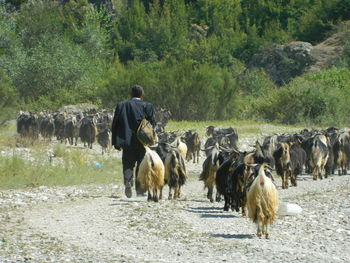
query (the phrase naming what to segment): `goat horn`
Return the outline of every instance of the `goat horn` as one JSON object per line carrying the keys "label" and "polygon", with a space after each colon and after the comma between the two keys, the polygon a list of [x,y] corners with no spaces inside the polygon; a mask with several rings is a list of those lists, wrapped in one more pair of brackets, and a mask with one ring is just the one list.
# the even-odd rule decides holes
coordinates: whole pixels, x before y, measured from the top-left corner
{"label": "goat horn", "polygon": [[265,165],[265,168],[267,168],[272,171],[276,170],[274,169],[270,166],[269,165]]}
{"label": "goat horn", "polygon": [[215,147],[216,146],[210,146],[204,149],[205,150],[209,150]]}
{"label": "goat horn", "polygon": [[240,154],[242,153],[238,150],[234,148],[232,148],[232,151],[238,154]]}
{"label": "goat horn", "polygon": [[219,146],[220,150],[227,151],[225,152],[230,152],[231,150],[225,147],[221,146]]}
{"label": "goat horn", "polygon": [[258,165],[259,164],[246,164],[246,166],[250,167],[254,167]]}

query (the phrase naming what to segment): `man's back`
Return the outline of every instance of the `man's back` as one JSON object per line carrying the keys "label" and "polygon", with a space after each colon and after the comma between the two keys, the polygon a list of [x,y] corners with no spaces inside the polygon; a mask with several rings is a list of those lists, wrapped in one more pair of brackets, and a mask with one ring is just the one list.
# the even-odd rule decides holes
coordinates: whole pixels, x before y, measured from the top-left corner
{"label": "man's back", "polygon": [[[119,150],[123,147],[122,160],[125,190],[125,194],[129,199],[132,195],[132,190],[134,173],[133,170],[136,163],[136,175],[137,176],[140,163],[141,163],[145,153],[145,148],[138,140],[136,136],[137,129],[144,118],[147,119],[155,128],[156,122],[154,118],[153,105],[149,103],[142,101],[145,95],[142,87],[138,85],[134,85],[131,89],[131,100],[118,103],[114,115],[112,127],[112,145]],[[136,190],[137,194],[144,194],[137,180],[136,179]]]}
{"label": "man's back", "polygon": [[145,102],[140,99],[136,98],[132,98],[131,100],[125,101],[118,104],[115,113],[112,128],[112,145],[113,145],[119,148],[122,147],[134,146],[137,142],[136,133],[141,121],[145,118],[152,123],[154,127],[156,123],[153,116],[153,105],[149,103]]}

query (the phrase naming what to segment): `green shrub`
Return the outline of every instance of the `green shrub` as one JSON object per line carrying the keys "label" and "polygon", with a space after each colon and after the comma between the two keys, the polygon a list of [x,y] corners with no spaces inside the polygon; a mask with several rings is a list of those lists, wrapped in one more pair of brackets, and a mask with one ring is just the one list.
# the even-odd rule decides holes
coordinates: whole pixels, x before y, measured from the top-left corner
{"label": "green shrub", "polygon": [[174,119],[181,120],[202,120],[232,118],[234,116],[236,108],[234,106],[236,93],[237,89],[236,84],[231,74],[227,69],[207,64],[196,65],[195,61],[189,60],[185,60],[180,62],[174,61],[167,63],[144,63],[135,61],[126,67],[118,65],[110,69],[106,77],[100,84],[100,92],[103,105],[114,107],[116,103],[129,98],[130,87],[135,84],[142,85],[145,89],[146,99],[157,106],[169,109],[172,113]]}
{"label": "green shrub", "polygon": [[350,40],[346,41],[346,42],[343,48],[343,53],[342,60],[347,64],[345,65],[350,66]]}
{"label": "green shrub", "polygon": [[2,125],[8,120],[15,117],[16,115],[16,109],[18,105],[19,101],[18,94],[14,88],[11,84],[7,77],[4,73],[2,69],[0,67],[0,121],[0,125]]}
{"label": "green shrub", "polygon": [[332,125],[343,125],[349,123],[348,117],[350,113],[350,106],[348,102],[350,98],[350,71],[346,68],[340,69],[335,68],[321,73],[316,73],[310,74],[297,78],[285,87],[271,92],[267,97],[259,98],[252,102],[250,112],[255,118],[260,119],[288,124],[305,123]]}

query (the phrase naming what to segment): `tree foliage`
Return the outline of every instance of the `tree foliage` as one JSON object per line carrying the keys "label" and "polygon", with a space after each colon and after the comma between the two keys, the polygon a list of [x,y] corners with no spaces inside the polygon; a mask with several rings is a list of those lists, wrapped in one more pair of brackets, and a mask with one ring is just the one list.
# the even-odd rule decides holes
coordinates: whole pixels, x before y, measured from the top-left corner
{"label": "tree foliage", "polygon": [[[0,85],[2,94],[8,94],[16,103],[9,107],[33,108],[37,110],[54,109],[69,103],[90,102],[113,108],[117,102],[127,98],[130,86],[137,83],[145,87],[147,98],[156,105],[170,109],[175,119],[188,119],[195,120],[254,117],[284,122],[296,122],[306,119],[322,122],[334,113],[323,108],[334,104],[329,100],[324,100],[321,95],[325,93],[324,84],[304,78],[297,80],[283,89],[277,89],[265,73],[258,70],[248,70],[245,66],[259,49],[271,43],[282,43],[294,40],[310,41],[316,43],[324,39],[338,22],[350,19],[350,3],[340,0],[278,0],[274,1],[242,0],[60,0],[20,1],[0,0],[0,61],[2,78]],[[292,107],[304,108],[302,112],[294,110],[292,121],[278,108],[282,104]],[[343,65],[348,67],[350,54],[348,44],[344,48]],[[345,92],[335,87],[334,94],[344,96]],[[289,105],[287,99],[299,98],[295,105]],[[315,104],[308,103],[308,110],[300,105],[310,100]]]}
{"label": "tree foliage", "polygon": [[18,95],[16,91],[10,82],[3,70],[0,67],[0,107],[1,111],[0,118],[0,125],[1,125],[7,120],[12,117],[14,117],[16,107],[18,106]]}

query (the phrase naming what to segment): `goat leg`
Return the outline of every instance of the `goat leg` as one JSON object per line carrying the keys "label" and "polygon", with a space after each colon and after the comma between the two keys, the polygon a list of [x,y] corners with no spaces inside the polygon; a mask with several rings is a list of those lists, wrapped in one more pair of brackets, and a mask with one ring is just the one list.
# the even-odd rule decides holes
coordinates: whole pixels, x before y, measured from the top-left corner
{"label": "goat leg", "polygon": [[260,238],[262,235],[262,222],[258,221],[257,224],[257,236]]}
{"label": "goat leg", "polygon": [[158,202],[158,196],[157,189],[153,189],[153,200],[154,202]]}
{"label": "goat leg", "polygon": [[264,230],[265,234],[265,238],[268,239],[269,239],[268,226],[268,224],[265,224],[265,232]]}
{"label": "goat leg", "polygon": [[169,193],[168,200],[172,200],[172,189],[173,188],[169,187]]}
{"label": "goat leg", "polygon": [[163,193],[163,187],[161,187],[160,190],[159,196],[159,200],[162,200],[163,196],[162,197]]}
{"label": "goat leg", "polygon": [[148,191],[148,197],[147,201],[152,201],[152,196],[149,190]]}
{"label": "goat leg", "polygon": [[224,211],[229,211],[229,207],[230,205],[229,198],[230,198],[226,193],[224,196],[225,203],[224,206]]}
{"label": "goat leg", "polygon": [[241,207],[242,211],[242,216],[246,216],[246,211],[245,206],[242,205]]}
{"label": "goat leg", "polygon": [[208,192],[207,197],[210,201],[210,202],[214,202],[213,197],[213,186],[209,186],[208,188]]}
{"label": "goat leg", "polygon": [[217,190],[216,197],[216,202],[220,202],[221,200],[221,195]]}
{"label": "goat leg", "polygon": [[180,198],[181,194],[180,191],[181,193],[181,186],[178,186],[177,198]]}

